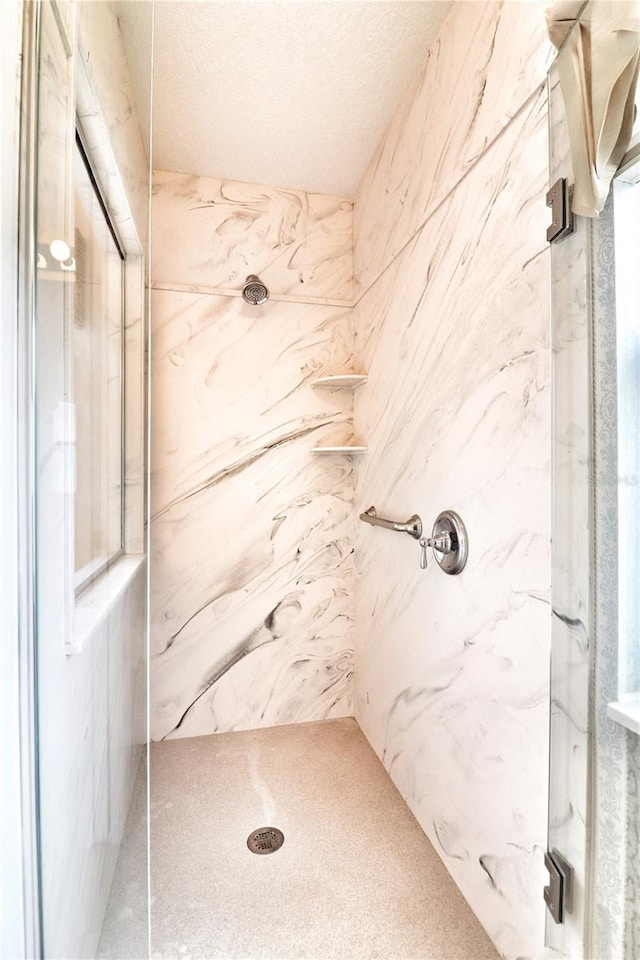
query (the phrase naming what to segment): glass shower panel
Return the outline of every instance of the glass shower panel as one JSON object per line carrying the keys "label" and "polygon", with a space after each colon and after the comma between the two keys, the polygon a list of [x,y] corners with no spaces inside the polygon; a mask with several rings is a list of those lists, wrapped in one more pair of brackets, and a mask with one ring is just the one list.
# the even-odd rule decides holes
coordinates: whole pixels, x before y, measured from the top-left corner
{"label": "glass shower panel", "polygon": [[[548,850],[557,850],[573,868],[572,904],[562,923],[557,925],[547,911],[546,939],[560,957],[580,958],[584,957],[587,902],[587,847],[589,735],[589,662],[592,639],[591,610],[591,411],[590,292],[588,279],[589,237],[588,221],[580,216],[576,221],[576,232],[551,245],[553,426],[552,533],[552,627]],[[565,108],[559,83],[558,60],[570,53],[566,47],[561,50],[548,78],[550,153],[550,185],[563,176],[573,183]]]}
{"label": "glass shower panel", "polygon": [[[82,740],[82,721],[74,715],[74,705],[84,701],[83,689],[68,687],[68,666],[65,655],[65,638],[70,630],[73,605],[72,570],[69,517],[73,494],[70,451],[72,440],[68,401],[68,373],[64,345],[73,289],[73,276],[52,253],[71,253],[73,226],[71,171],[74,129],[72,38],[62,33],[53,4],[44,4],[40,7],[37,190],[37,257],[35,321],[36,491],[36,559],[37,571],[36,616],[38,695],[40,870],[44,956],[81,956],[86,942],[76,935],[75,910],[88,911],[82,891],[85,868],[82,853],[91,847],[83,838],[90,833],[94,799],[88,796],[83,767],[91,763],[91,741]],[[78,898],[68,896],[67,883],[80,891]]]}
{"label": "glass shower panel", "polygon": [[[137,119],[119,24],[112,4],[53,1],[34,5],[38,18],[38,69],[35,239],[34,390],[36,489],[36,622],[39,849],[42,942],[44,958],[148,957],[146,655],[146,561],[144,541],[145,350],[147,303],[145,285],[149,168]],[[152,3],[139,3],[137,62],[151,67]],[[82,139],[91,166],[78,161],[77,138]],[[106,227],[108,217],[123,237]],[[83,574],[98,557],[90,578]]]}
{"label": "glass shower panel", "polygon": [[101,205],[99,195],[93,183],[88,159],[77,144],[74,163],[75,225],[75,272],[73,324],[71,330],[71,348],[73,356],[73,395],[82,402],[75,402],[75,447],[74,564],[77,592],[94,580],[122,551],[123,495],[122,473],[123,469],[123,380],[122,376],[124,311],[123,294],[124,257],[112,232],[113,228]]}
{"label": "glass shower panel", "polygon": [[[640,955],[640,867],[638,862],[640,747],[636,720],[625,711],[626,698],[635,699],[638,686],[637,630],[638,518],[638,466],[637,419],[640,376],[638,366],[638,202],[640,128],[638,124],[599,216],[576,218],[575,232],[551,245],[553,381],[553,457],[552,634],[549,815],[548,847],[566,859],[572,868],[571,890],[561,924],[547,914],[547,941],[555,956],[566,958],[606,957],[633,960]],[[619,8],[592,2],[584,5],[577,29],[589,64],[586,89],[593,100],[621,78],[611,71],[615,49],[625,64],[620,47]],[[567,112],[559,81],[575,81],[578,43],[564,45],[549,73],[550,186],[562,177],[573,183]],[[625,422],[632,424],[628,436],[621,435]],[[580,143],[573,128],[573,148]]]}

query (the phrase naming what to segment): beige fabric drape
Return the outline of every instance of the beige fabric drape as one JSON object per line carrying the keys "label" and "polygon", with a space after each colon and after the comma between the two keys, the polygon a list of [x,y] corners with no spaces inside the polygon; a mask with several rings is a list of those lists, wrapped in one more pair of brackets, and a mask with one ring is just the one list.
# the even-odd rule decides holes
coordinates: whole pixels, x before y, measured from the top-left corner
{"label": "beige fabric drape", "polygon": [[591,0],[573,31],[577,4],[569,0],[555,4],[546,11],[548,34],[553,44],[558,48],[565,42],[565,48],[557,61],[561,87],[566,108],[574,178],[573,209],[575,213],[590,217],[598,216],[605,203],[613,176],[629,145],[635,117],[635,100],[640,62],[640,0]]}

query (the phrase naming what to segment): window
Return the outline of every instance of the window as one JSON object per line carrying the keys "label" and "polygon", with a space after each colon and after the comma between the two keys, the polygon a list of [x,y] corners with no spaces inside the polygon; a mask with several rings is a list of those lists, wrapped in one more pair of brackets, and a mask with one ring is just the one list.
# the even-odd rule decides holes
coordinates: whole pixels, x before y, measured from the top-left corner
{"label": "window", "polygon": [[77,136],[74,164],[75,236],[75,278],[70,351],[72,367],[72,396],[75,412],[75,497],[74,524],[76,593],[87,586],[123,552],[123,448],[124,255],[81,142]]}

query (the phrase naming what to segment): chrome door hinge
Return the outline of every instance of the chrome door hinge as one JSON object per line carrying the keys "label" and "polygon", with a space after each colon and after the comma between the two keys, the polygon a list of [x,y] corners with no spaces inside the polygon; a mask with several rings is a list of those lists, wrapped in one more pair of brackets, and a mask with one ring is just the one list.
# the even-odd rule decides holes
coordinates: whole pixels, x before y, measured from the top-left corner
{"label": "chrome door hinge", "polygon": [[551,207],[552,213],[552,221],[546,232],[547,241],[551,243],[561,239],[575,231],[575,216],[571,210],[571,189],[566,178],[560,178],[555,182],[546,195],[546,205]]}
{"label": "chrome door hinge", "polygon": [[549,886],[544,887],[543,894],[545,902],[556,924],[563,923],[565,914],[571,912],[572,906],[572,891],[573,869],[566,859],[555,848],[551,851],[545,853],[544,864],[550,875]]}

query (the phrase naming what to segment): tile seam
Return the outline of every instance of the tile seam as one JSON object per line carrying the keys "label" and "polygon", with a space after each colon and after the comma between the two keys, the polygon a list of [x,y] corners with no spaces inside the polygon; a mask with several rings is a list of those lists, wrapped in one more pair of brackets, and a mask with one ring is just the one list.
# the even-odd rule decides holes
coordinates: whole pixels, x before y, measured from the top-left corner
{"label": "tile seam", "polygon": [[490,152],[516,120],[526,111],[546,87],[546,78],[535,89],[480,154],[476,158],[464,173],[460,176],[446,193],[427,213],[424,218],[386,263],[379,271],[375,277],[362,292],[354,297],[353,308],[357,307],[362,299],[368,294],[439,210],[473,171],[481,160]]}

